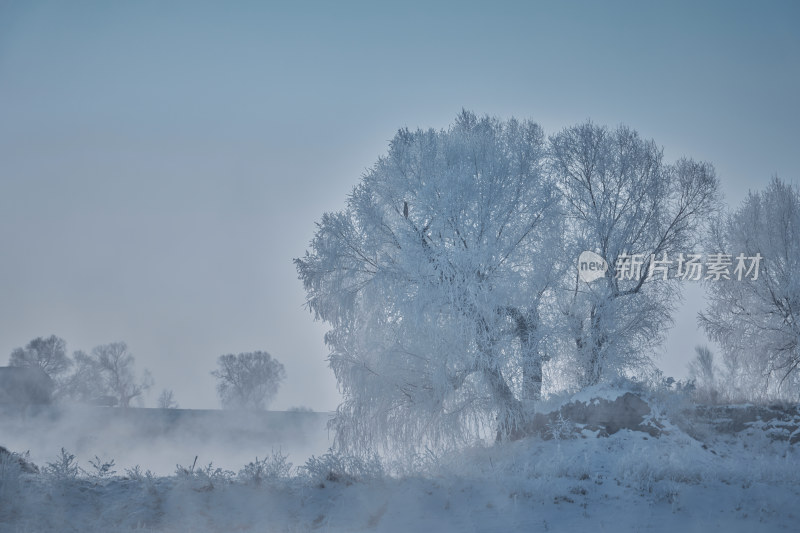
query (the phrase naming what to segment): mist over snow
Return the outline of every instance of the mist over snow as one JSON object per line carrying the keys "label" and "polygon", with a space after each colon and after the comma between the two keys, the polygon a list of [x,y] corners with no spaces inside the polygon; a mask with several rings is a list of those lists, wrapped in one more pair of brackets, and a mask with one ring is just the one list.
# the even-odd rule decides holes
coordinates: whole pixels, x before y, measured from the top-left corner
{"label": "mist over snow", "polygon": [[158,409],[120,409],[88,406],[74,406],[69,408],[48,410],[22,419],[6,414],[0,424],[4,446],[11,450],[28,450],[33,463],[44,464],[54,458],[62,447],[74,454],[83,465],[97,457],[106,460],[114,459],[118,472],[138,466],[159,475],[168,475],[174,472],[176,464],[191,463],[196,456],[203,465],[213,462],[217,467],[235,469],[258,457],[264,458],[273,452],[280,452],[296,463],[304,462],[308,457],[325,453],[333,443],[325,427],[331,415],[324,413],[302,412],[242,412],[211,410]]}
{"label": "mist over snow", "polygon": [[[191,455],[164,476],[113,464],[111,475],[102,469],[104,459],[94,464],[52,452],[47,462],[34,465],[19,456],[0,456],[0,523],[10,531],[297,531],[578,531],[589,529],[604,531],[792,531],[797,521],[800,462],[795,442],[800,441],[800,411],[764,409],[759,418],[747,408],[696,412],[686,397],[672,392],[646,393],[636,387],[600,388],[589,395],[594,401],[569,400],[553,401],[540,415],[547,420],[536,437],[494,445],[480,445],[439,455],[422,453],[411,464],[325,453],[292,464],[275,452],[232,465],[230,442],[217,448],[224,467],[201,458],[194,465]],[[588,419],[602,411],[591,408],[634,393],[648,413],[626,418],[624,409],[611,418],[628,427],[614,427],[612,419],[572,422],[558,415],[582,405]],[[194,433],[187,432],[176,450],[205,449]],[[160,436],[154,462],[165,456],[167,436]],[[277,433],[293,433],[283,425]]]}

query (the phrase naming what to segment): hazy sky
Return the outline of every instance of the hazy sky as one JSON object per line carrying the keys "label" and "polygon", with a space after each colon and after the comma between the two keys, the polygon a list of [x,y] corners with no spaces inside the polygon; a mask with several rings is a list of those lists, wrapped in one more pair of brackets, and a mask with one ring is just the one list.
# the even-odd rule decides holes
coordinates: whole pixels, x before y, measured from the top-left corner
{"label": "hazy sky", "polygon": [[[0,365],[13,348],[52,332],[66,339],[70,351],[118,340],[126,340],[140,367],[150,368],[156,381],[148,406],[162,388],[172,388],[182,407],[217,407],[212,370],[219,354],[264,349],[283,362],[289,375],[273,407],[335,408],[339,398],[322,339],[325,330],[302,306],[305,296],[291,260],[303,254],[322,212],[341,208],[350,189],[383,152],[399,126],[445,128],[463,106],[480,114],[535,119],[550,133],[585,119],[612,125],[626,123],[664,147],[668,160],[684,155],[714,163],[727,201],[738,205],[749,188],[760,188],[775,174],[792,181],[800,178],[800,29],[800,4],[793,2],[449,3],[379,2],[45,2],[0,0]],[[700,287],[693,285],[660,362],[666,373],[683,377],[692,346],[705,340],[695,327]]]}

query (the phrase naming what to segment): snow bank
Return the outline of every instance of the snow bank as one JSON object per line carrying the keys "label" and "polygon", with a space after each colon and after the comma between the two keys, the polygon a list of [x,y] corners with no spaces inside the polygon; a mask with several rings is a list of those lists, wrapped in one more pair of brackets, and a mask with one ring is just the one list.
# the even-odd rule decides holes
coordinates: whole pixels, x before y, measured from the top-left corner
{"label": "snow bank", "polygon": [[[654,400],[635,397],[649,408],[641,423],[659,420],[663,427],[657,435],[623,426],[605,436],[587,430],[554,432],[547,438],[532,436],[520,440],[421,458],[416,468],[395,475],[377,460],[325,454],[293,467],[278,453],[249,463],[235,472],[209,465],[190,464],[176,469],[173,475],[157,476],[138,470],[109,474],[82,461],[78,472],[69,468],[69,457],[39,465],[40,473],[23,471],[15,461],[0,461],[0,531],[156,531],[161,532],[296,531],[577,531],[590,529],[596,531],[763,531],[795,529],[800,515],[795,502],[800,501],[800,448],[786,440],[770,438],[766,426],[777,421],[756,419],[738,433],[714,432],[692,436],[668,418]],[[565,403],[600,409],[620,403],[644,411],[625,391],[620,395]],[[578,423],[560,418],[567,427]]]}

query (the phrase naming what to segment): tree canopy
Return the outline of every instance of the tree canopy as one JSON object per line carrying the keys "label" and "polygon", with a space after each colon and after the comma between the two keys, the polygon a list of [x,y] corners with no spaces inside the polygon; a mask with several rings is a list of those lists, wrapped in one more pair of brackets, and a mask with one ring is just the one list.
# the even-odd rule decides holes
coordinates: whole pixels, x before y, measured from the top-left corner
{"label": "tree canopy", "polygon": [[264,410],[276,394],[280,385],[285,378],[285,370],[283,365],[266,352],[256,351],[257,352],[223,355],[218,358],[216,370],[212,371],[212,375],[217,378],[217,389],[222,406],[229,409],[249,409]]}
{"label": "tree canopy", "polygon": [[[650,258],[683,251],[694,243],[707,216],[715,209],[717,183],[712,166],[683,158],[674,164],[665,163],[660,149],[625,126],[614,130],[588,123],[569,128],[547,139],[539,125],[530,121],[500,120],[463,111],[446,131],[400,129],[390,143],[388,153],[366,172],[341,211],[323,215],[309,250],[295,263],[307,293],[307,308],[332,327],[325,338],[330,350],[329,360],[344,397],[334,422],[338,444],[358,451],[376,447],[413,452],[426,446],[446,446],[482,437],[509,438],[522,431],[532,406],[540,397],[554,359],[567,363],[578,384],[587,385],[644,368],[669,321],[678,290],[676,282],[647,279]],[[575,277],[575,261],[582,250],[592,251],[613,266],[624,254],[642,254],[648,259],[638,276],[617,280],[613,272],[592,285]]]}

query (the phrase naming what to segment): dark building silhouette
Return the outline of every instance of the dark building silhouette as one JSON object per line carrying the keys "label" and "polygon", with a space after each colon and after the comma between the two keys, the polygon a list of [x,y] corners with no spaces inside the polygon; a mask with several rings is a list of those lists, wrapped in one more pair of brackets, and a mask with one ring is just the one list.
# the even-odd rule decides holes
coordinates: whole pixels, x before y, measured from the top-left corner
{"label": "dark building silhouette", "polygon": [[0,367],[0,406],[14,406],[25,407],[31,405],[43,405],[52,403],[54,384],[51,378],[42,370],[36,367]]}

